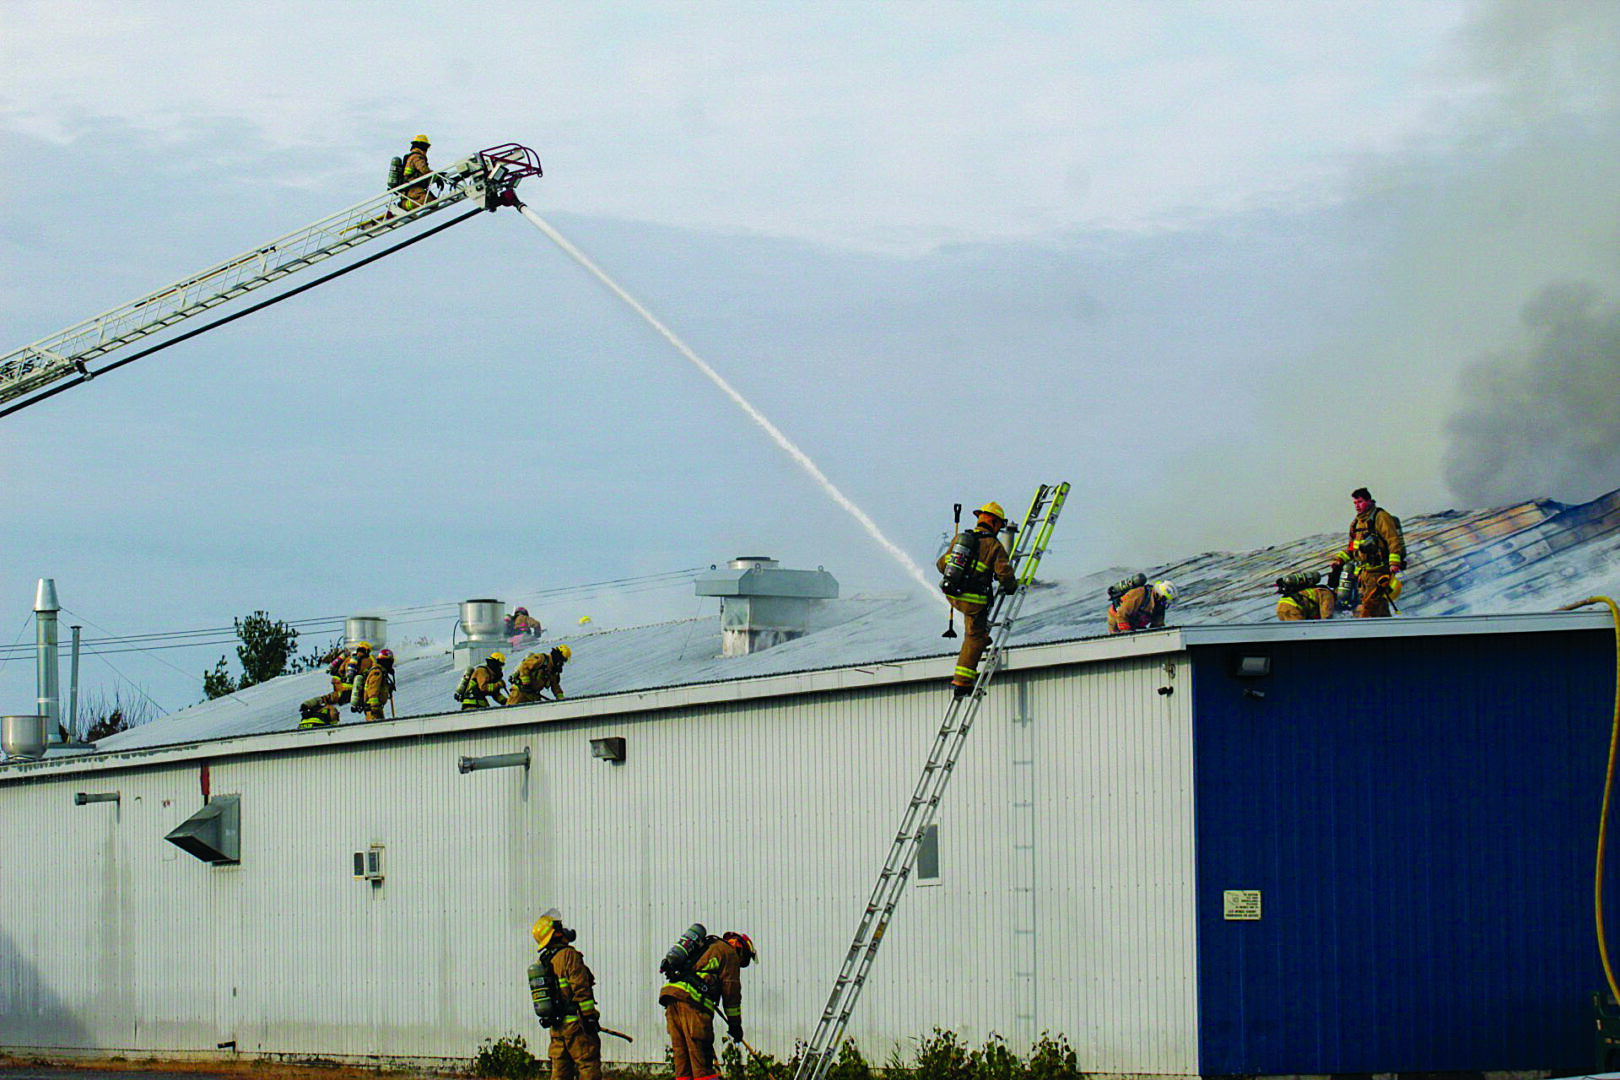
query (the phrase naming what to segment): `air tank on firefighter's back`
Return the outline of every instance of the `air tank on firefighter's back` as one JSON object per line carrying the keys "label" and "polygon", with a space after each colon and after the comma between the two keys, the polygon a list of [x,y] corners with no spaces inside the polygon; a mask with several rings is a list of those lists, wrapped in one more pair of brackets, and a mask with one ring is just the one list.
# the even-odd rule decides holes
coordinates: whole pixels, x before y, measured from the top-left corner
{"label": "air tank on firefighter's back", "polygon": [[0,748],[11,761],[24,761],[39,760],[44,756],[46,748],[46,715],[6,715],[0,718]]}

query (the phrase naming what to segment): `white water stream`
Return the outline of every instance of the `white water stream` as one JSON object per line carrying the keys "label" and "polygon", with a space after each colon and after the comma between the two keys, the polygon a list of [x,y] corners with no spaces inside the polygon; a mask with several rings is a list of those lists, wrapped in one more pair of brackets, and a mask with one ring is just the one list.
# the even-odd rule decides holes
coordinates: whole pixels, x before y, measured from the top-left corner
{"label": "white water stream", "polygon": [[809,474],[828,496],[857,520],[871,537],[904,568],[908,575],[927,593],[944,602],[944,598],[919,567],[904,551],[887,538],[869,516],[832,483],[808,455],[804,452],[666,326],[545,220],[525,205],[519,208],[523,216],[630,307],[731,399],[803,469]]}

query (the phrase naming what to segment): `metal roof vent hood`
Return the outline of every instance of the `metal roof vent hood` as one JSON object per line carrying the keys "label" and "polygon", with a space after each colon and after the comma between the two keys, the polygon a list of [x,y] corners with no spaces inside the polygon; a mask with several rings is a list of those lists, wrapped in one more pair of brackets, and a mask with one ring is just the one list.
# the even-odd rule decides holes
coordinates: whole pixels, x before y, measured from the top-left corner
{"label": "metal roof vent hood", "polygon": [[[452,636],[453,670],[459,673],[470,667],[481,664],[504,644],[505,605],[503,601],[491,598],[468,599],[460,604],[460,617]],[[465,634],[465,639],[456,644],[455,637],[457,630]]]}
{"label": "metal roof vent hood", "polygon": [[746,655],[806,635],[811,611],[818,602],[839,596],[837,580],[822,568],[813,571],[782,569],[776,559],[763,556],[739,556],[730,561],[724,569],[714,568],[696,578],[696,595],[721,597],[722,652],[725,657]]}

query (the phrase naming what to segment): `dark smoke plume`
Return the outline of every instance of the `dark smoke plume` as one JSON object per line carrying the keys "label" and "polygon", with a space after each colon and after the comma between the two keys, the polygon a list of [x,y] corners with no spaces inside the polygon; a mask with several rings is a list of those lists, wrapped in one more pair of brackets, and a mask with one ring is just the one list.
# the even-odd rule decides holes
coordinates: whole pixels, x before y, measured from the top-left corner
{"label": "dark smoke plume", "polygon": [[1444,460],[1447,484],[1465,505],[1484,506],[1543,496],[1581,502],[1620,486],[1620,309],[1602,307],[1597,288],[1587,284],[1567,283],[1546,287],[1524,307],[1521,317],[1533,341],[1523,352],[1496,354],[1466,367],[1459,376],[1460,410],[1447,425],[1451,438]]}

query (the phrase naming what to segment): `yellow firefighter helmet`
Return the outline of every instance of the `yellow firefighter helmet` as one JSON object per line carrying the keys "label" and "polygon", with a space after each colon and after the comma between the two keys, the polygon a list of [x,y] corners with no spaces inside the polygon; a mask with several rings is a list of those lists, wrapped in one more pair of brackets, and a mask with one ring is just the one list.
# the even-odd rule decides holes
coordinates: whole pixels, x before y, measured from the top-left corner
{"label": "yellow firefighter helmet", "polygon": [[503,652],[495,651],[489,654],[486,661],[500,665],[504,665],[506,658]]}
{"label": "yellow firefighter helmet", "polygon": [[565,661],[571,660],[572,654],[572,649],[566,644],[559,644],[556,649]]}
{"label": "yellow firefighter helmet", "polygon": [[555,929],[561,923],[560,910],[551,907],[534,922],[531,933],[538,948],[544,948],[551,937]]}
{"label": "yellow firefighter helmet", "polygon": [[989,501],[975,511],[975,515],[991,515],[1000,520],[1005,521],[1007,520],[1005,512],[1000,504],[994,501]]}
{"label": "yellow firefighter helmet", "polygon": [[428,138],[425,134],[418,134],[412,139],[413,144],[419,143],[424,147],[430,147],[431,144]]}

